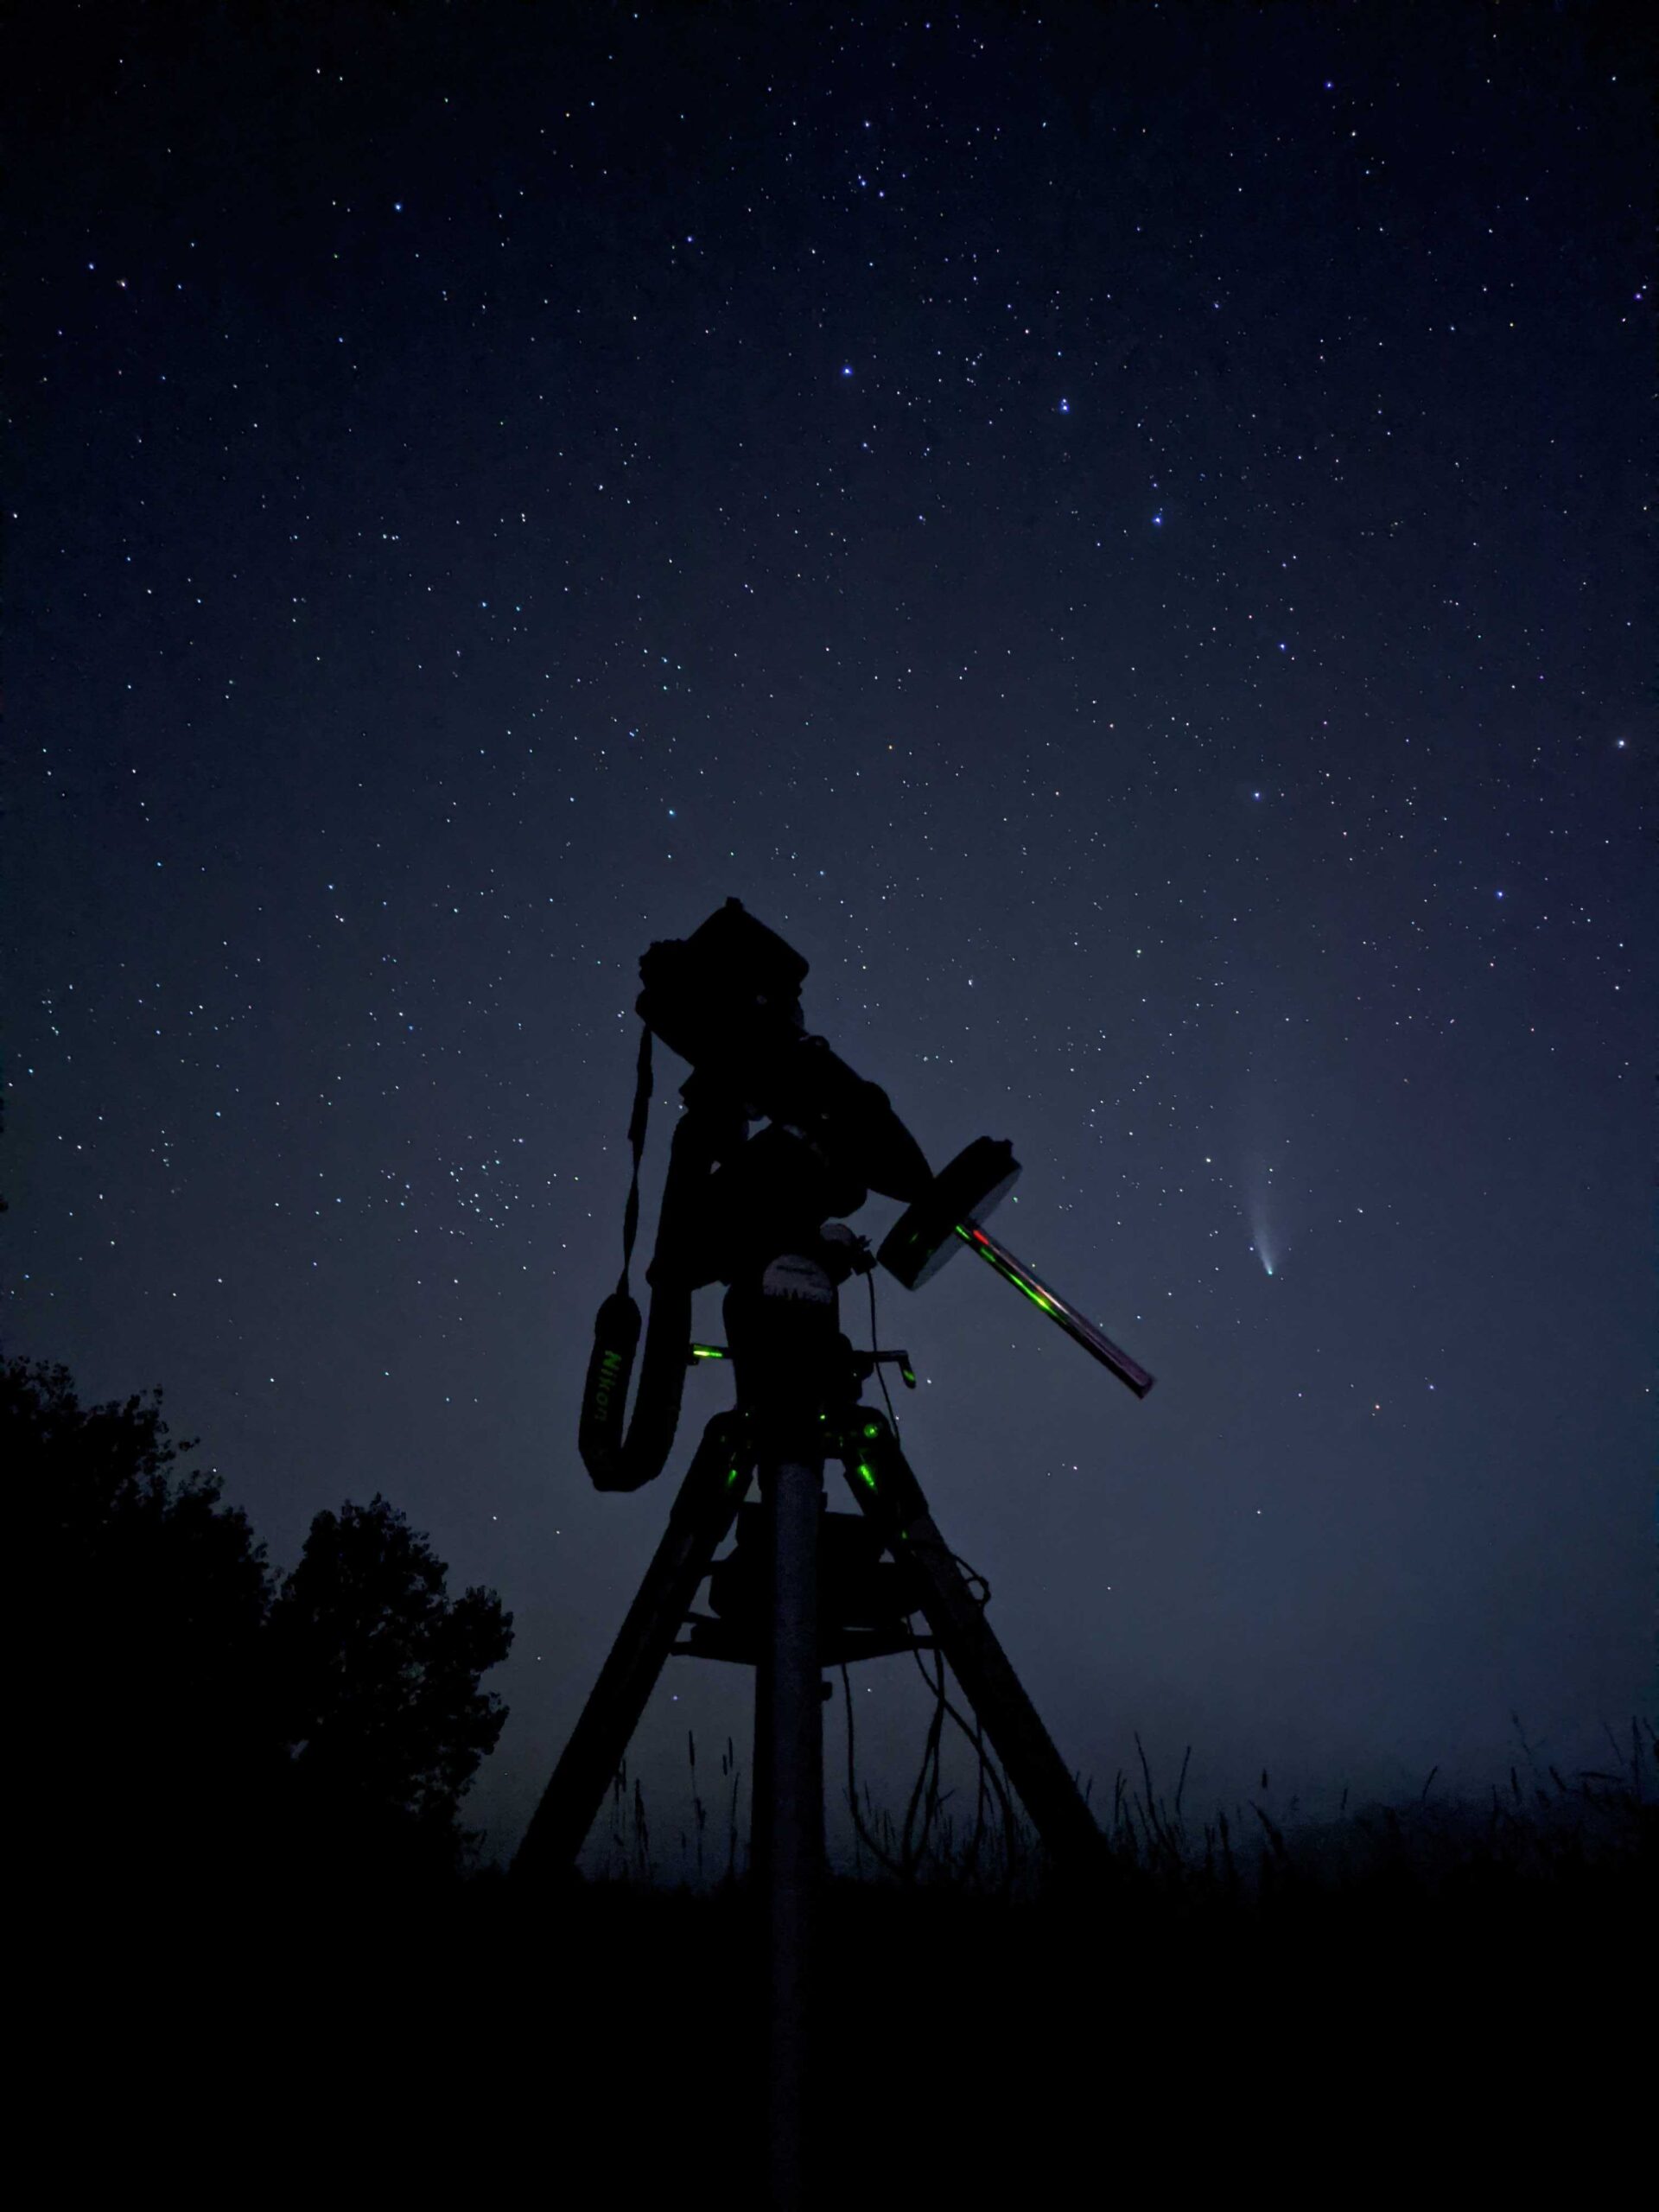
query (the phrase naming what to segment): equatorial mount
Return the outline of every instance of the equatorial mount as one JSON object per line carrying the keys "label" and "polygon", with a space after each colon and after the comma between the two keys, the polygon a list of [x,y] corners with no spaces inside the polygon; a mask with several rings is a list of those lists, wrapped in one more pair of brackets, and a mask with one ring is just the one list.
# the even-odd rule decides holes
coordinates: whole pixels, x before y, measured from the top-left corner
{"label": "equatorial mount", "polygon": [[[950,1668],[1054,1861],[1089,1866],[1103,1847],[1092,1815],[986,1619],[986,1601],[941,1535],[888,1416],[861,1402],[861,1388],[888,1362],[915,1386],[907,1352],[854,1350],[837,1325],[839,1286],[880,1264],[908,1290],[923,1287],[961,1246],[969,1248],[1141,1397],[1154,1378],[993,1237],[984,1223],[1020,1173],[1008,1142],[979,1137],[936,1174],[884,1093],[805,1030],[798,999],[807,963],[731,899],[687,939],[656,943],[640,961],[642,1034],[629,1139],[633,1160],[620,1282],[600,1309],[582,1408],[580,1453],[597,1488],[633,1491],[659,1474],[673,1443],[687,1370],[731,1363],[737,1403],[707,1423],[646,1574],[514,1859],[514,1878],[570,1871],[667,1657],[675,1653],[753,1665],[756,1672],[753,1858],[767,1922],[771,2201],[782,2211],[801,2201],[809,1946],[823,1856],[822,1701],[825,1667],[921,1648],[936,1649]],[[631,1418],[626,1409],[642,1319],[629,1287],[655,1036],[690,1063],[662,1198],[639,1383]],[[837,1216],[855,1212],[872,1190],[900,1200],[905,1210],[873,1260],[868,1243]],[[725,1344],[692,1341],[691,1294],[715,1281],[725,1284]],[[857,1512],[825,1511],[825,1465],[838,1463]]]}

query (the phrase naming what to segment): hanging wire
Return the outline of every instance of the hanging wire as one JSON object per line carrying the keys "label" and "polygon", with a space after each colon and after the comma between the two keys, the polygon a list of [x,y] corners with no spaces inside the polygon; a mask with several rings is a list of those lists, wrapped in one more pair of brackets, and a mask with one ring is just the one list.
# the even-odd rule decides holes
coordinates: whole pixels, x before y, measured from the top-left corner
{"label": "hanging wire", "polygon": [[[896,1861],[880,1845],[865,1824],[857,1800],[853,1707],[847,1666],[841,1667],[847,1723],[849,1801],[858,1837],[888,1872],[908,1882],[925,1850],[933,1821],[951,1792],[940,1796],[940,1745],[944,1719],[951,1719],[974,1750],[977,1768],[977,1809],[970,1856],[976,1866],[983,1831],[987,1780],[1002,1808],[1006,1840],[1004,1887],[1013,1879],[1015,1822],[1009,1788],[995,1762],[987,1755],[982,1725],[976,1712],[971,1726],[947,1694],[944,1653],[936,1651],[936,1672],[930,1676],[919,1650],[912,1649],[918,1668],[935,1700],[919,1770],[911,1796],[901,1840],[901,1860]],[[874,1269],[867,1272],[873,1370],[880,1389],[895,1441],[899,1436],[899,1424],[880,1358]],[[971,1599],[982,1610],[992,1595],[988,1580],[961,1555],[950,1554],[962,1572]],[[918,1809],[922,1813],[921,1834],[912,1844]]]}
{"label": "hanging wire", "polygon": [[883,1370],[883,1363],[876,1356],[879,1347],[878,1342],[874,1271],[873,1266],[866,1274],[870,1309],[871,1348],[873,1357],[873,1370],[880,1389],[895,1440],[899,1437],[899,1427]]}
{"label": "hanging wire", "polygon": [[[919,1652],[914,1652],[925,1681],[937,1690],[937,1702],[929,1726],[921,1765],[907,1806],[901,1841],[902,1861],[905,1880],[911,1880],[924,1859],[933,1821],[942,1802],[939,1796],[939,1757],[945,1710],[943,1655],[936,1653],[937,1681],[930,1680]],[[912,1842],[918,1808],[923,1813],[920,1835]]]}
{"label": "hanging wire", "polygon": [[[1012,1883],[1016,1832],[1014,1813],[1008,1785],[995,1761],[986,1754],[982,1726],[976,1713],[971,1726],[945,1692],[943,1654],[938,1655],[938,1679],[929,1677],[919,1652],[914,1652],[919,1672],[938,1699],[937,1721],[940,1713],[950,1719],[974,1749],[978,1764],[981,1791],[988,1778],[1002,1808],[1007,1848],[1003,1887],[1007,1888]],[[976,1851],[983,1824],[976,1823]]]}
{"label": "hanging wire", "polygon": [[953,1553],[950,1555],[962,1571],[964,1580],[968,1585],[969,1597],[982,1610],[988,1605],[992,1593],[988,1580],[960,1555]]}
{"label": "hanging wire", "polygon": [[[1009,1886],[1014,1872],[1015,1815],[1008,1786],[995,1761],[987,1753],[982,1724],[976,1712],[971,1725],[948,1694],[944,1655],[936,1651],[935,1673],[930,1675],[918,1649],[912,1652],[935,1701],[917,1781],[912,1792],[901,1841],[901,1857],[896,1860],[881,1845],[866,1822],[859,1803],[856,1773],[855,1707],[847,1662],[840,1662],[847,1739],[847,1796],[857,1839],[889,1874],[908,1884],[924,1855],[934,1818],[951,1793],[938,1794],[940,1745],[944,1720],[950,1718],[975,1751],[977,1770],[976,1815],[969,1859],[976,1868],[985,1829],[986,1787],[988,1781],[1002,1811],[1006,1844],[1003,1888]],[[912,1842],[918,1809],[924,1813],[921,1835]]]}

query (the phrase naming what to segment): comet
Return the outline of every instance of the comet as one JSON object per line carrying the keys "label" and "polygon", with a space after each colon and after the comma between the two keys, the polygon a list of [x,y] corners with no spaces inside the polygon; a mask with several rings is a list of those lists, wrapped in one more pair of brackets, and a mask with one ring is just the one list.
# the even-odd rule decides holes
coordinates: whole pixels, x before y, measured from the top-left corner
{"label": "comet", "polygon": [[1281,1242],[1272,1221],[1273,1167],[1258,1160],[1251,1162],[1247,1175],[1246,1210],[1253,1249],[1269,1280],[1274,1276],[1281,1255]]}

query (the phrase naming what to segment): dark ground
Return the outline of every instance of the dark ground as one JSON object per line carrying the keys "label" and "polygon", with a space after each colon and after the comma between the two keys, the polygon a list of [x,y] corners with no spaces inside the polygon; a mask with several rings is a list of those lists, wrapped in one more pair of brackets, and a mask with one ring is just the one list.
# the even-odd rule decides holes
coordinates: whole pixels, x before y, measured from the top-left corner
{"label": "dark ground", "polygon": [[[834,1884],[825,1896],[820,1948],[813,2140],[822,2204],[1006,2203],[1134,2188],[1313,2191],[1503,2186],[1633,2159],[1656,1854],[1656,1812],[1631,1799],[1617,1822],[1484,1847],[1382,1821],[1339,1874],[1271,1851],[1254,1878],[1117,1868],[1082,1890],[1014,1904],[957,1890]],[[439,1897],[337,1891],[275,1914],[250,1897],[204,1920],[111,1897],[65,1940],[48,2041],[53,2100],[69,2115],[89,2078],[130,2088],[130,2121],[67,2136],[85,2181],[164,2166],[219,2197],[267,2152],[335,2189],[356,2177],[385,2196],[531,2187],[553,2202],[762,2203],[758,1972],[749,1901],[741,1891],[698,1897],[611,1882],[537,1900],[486,1877]]]}

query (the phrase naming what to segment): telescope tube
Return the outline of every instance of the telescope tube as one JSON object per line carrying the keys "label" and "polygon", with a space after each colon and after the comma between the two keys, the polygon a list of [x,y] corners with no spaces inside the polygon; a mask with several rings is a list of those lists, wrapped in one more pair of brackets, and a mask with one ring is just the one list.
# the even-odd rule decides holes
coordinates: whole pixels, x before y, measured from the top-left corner
{"label": "telescope tube", "polygon": [[1057,1322],[1064,1331],[1122,1380],[1140,1398],[1145,1398],[1155,1378],[1109,1339],[1101,1329],[1044,1283],[982,1228],[971,1221],[956,1224],[956,1234],[999,1274]]}

